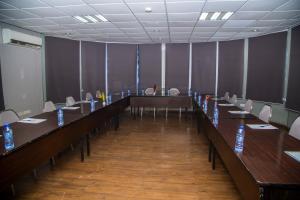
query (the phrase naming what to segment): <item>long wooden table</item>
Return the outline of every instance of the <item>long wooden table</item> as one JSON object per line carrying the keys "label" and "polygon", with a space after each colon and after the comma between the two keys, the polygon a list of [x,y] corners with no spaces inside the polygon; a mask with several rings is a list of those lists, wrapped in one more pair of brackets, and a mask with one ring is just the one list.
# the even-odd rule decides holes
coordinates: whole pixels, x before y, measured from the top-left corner
{"label": "long wooden table", "polygon": [[[284,153],[285,150],[300,151],[300,142],[279,129],[277,130],[252,130],[245,126],[245,138],[244,149],[242,153],[238,154],[234,152],[235,137],[238,128],[240,124],[256,123],[263,123],[252,115],[245,115],[241,117],[227,113],[230,110],[240,110],[236,107],[222,107],[218,106],[219,112],[219,121],[217,126],[213,125],[212,118],[215,101],[209,101],[207,113],[203,111],[201,106],[189,96],[180,96],[176,97],[164,96],[134,96],[122,98],[113,96],[113,103],[104,107],[97,102],[95,112],[90,112],[90,105],[85,103],[79,104],[80,109],[76,110],[64,110],[64,117],[65,123],[63,127],[58,127],[56,112],[45,113],[35,116],[35,118],[44,118],[48,120],[37,125],[17,123],[13,123],[12,128],[14,132],[14,138],[15,148],[9,152],[4,149],[3,138],[0,142],[0,189],[12,183],[19,177],[29,172],[76,141],[81,141],[81,158],[84,159],[84,145],[83,141],[86,141],[87,147],[87,153],[89,153],[89,142],[88,133],[95,128],[99,127],[105,120],[113,118],[115,123],[115,128],[117,128],[119,123],[118,116],[123,110],[129,106],[150,107],[178,107],[187,108],[193,106],[196,114],[198,127],[201,132],[205,133],[212,146],[210,157],[214,166],[214,158],[216,151],[224,164],[244,199],[248,200],[259,199],[299,199],[300,181],[300,164],[295,160]],[[218,103],[225,103],[219,100]]]}

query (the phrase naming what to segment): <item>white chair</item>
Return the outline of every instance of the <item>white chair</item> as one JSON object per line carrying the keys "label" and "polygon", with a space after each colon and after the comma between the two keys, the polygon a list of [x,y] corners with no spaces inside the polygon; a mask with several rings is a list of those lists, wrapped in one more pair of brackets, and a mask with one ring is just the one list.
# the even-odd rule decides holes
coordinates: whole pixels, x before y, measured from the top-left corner
{"label": "white chair", "polygon": [[91,101],[89,100],[93,99],[93,97],[91,93],[89,92],[87,92],[86,95],[86,101]]}
{"label": "white chair", "polygon": [[55,104],[51,101],[47,101],[46,103],[45,101],[43,112],[51,112],[56,110],[56,108]]}
{"label": "white chair", "polygon": [[300,140],[300,117],[298,117],[293,123],[290,129],[289,134],[290,135],[294,137],[295,137],[295,138]]}
{"label": "white chair", "polygon": [[272,116],[272,110],[270,106],[266,105],[262,108],[262,109],[260,113],[259,114],[259,119],[267,123],[269,123],[270,119]]}
{"label": "white chair", "polygon": [[72,96],[68,96],[70,97],[66,97],[66,106],[73,106],[76,102]]}
{"label": "white chair", "polygon": [[229,92],[225,92],[224,99],[227,101],[229,101],[230,97],[229,96]]}
{"label": "white chair", "polygon": [[252,111],[253,105],[253,101],[251,100],[247,100],[245,104],[244,110],[250,113]]}
{"label": "white chair", "polygon": [[231,97],[230,101],[232,104],[236,104],[237,102],[237,95],[235,94]]}
{"label": "white chair", "polygon": [[145,95],[150,96],[150,95],[154,95],[154,88],[147,88],[145,91]]}
{"label": "white chair", "polygon": [[5,110],[0,113],[0,120],[3,126],[6,123],[13,123],[19,121],[20,119],[18,115],[14,110],[10,109],[6,110]]}
{"label": "white chair", "polygon": [[180,93],[180,91],[176,88],[172,88],[169,90],[170,96],[178,96]]}

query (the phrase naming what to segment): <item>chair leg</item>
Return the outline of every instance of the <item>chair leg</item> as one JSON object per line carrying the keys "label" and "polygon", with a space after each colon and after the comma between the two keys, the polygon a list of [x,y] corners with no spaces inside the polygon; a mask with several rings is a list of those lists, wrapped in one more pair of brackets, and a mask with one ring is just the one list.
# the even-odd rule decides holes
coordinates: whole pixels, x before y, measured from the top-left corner
{"label": "chair leg", "polygon": [[56,163],[55,158],[53,157],[50,158],[50,163],[52,167],[54,167]]}
{"label": "chair leg", "polygon": [[156,108],[154,106],[154,120],[156,117]]}
{"label": "chair leg", "polygon": [[215,163],[216,155],[216,151],[215,147],[212,147],[212,169],[215,170]]}
{"label": "chair leg", "polygon": [[13,198],[16,194],[14,184],[11,184],[10,187]]}
{"label": "chair leg", "polygon": [[179,109],[179,118],[181,118],[181,106]]}
{"label": "chair leg", "polygon": [[212,144],[210,140],[209,144],[209,148],[208,161],[211,162],[212,152]]}
{"label": "chair leg", "polygon": [[144,107],[143,108],[142,106],[140,116],[142,120],[143,115],[143,111]]}
{"label": "chair leg", "polygon": [[166,121],[168,117],[168,108],[166,106]]}

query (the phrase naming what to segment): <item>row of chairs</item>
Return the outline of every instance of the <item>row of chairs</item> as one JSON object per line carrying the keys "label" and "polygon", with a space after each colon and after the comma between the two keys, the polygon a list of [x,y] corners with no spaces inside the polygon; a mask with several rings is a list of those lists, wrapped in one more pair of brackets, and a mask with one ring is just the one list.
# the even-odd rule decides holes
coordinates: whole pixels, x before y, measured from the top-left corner
{"label": "row of chairs", "polygon": [[[272,116],[272,110],[271,106],[267,105],[264,105],[259,114],[259,119],[267,123],[269,123]],[[290,135],[300,140],[300,115],[293,123],[289,131],[289,135]],[[230,99],[229,92],[226,92],[224,96],[224,99],[229,102],[236,105],[237,103],[237,96],[235,93]],[[253,107],[253,101],[249,99],[249,100],[246,101],[244,108],[244,110],[250,113],[252,111]]]}

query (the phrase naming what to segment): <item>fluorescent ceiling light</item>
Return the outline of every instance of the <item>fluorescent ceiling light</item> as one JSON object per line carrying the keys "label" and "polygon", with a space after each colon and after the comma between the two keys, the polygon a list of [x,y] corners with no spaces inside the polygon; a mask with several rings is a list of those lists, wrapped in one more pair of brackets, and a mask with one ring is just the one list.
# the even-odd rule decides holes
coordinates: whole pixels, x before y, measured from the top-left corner
{"label": "fluorescent ceiling light", "polygon": [[76,19],[84,23],[88,23],[88,21],[82,17],[78,16],[75,16]]}
{"label": "fluorescent ceiling light", "polygon": [[104,17],[101,15],[99,14],[94,16],[98,17],[97,18],[104,22],[105,22],[109,21]]}
{"label": "fluorescent ceiling light", "polygon": [[95,23],[99,22],[98,21],[98,20],[91,16],[86,16],[84,17]]}
{"label": "fluorescent ceiling light", "polygon": [[222,12],[216,12],[212,15],[211,20],[216,20],[219,16],[221,13]]}
{"label": "fluorescent ceiling light", "polygon": [[200,19],[201,20],[205,20],[208,15],[209,14],[205,12],[201,14]]}
{"label": "fluorescent ceiling light", "polygon": [[226,20],[234,13],[232,12],[227,12],[222,18],[222,20]]}

